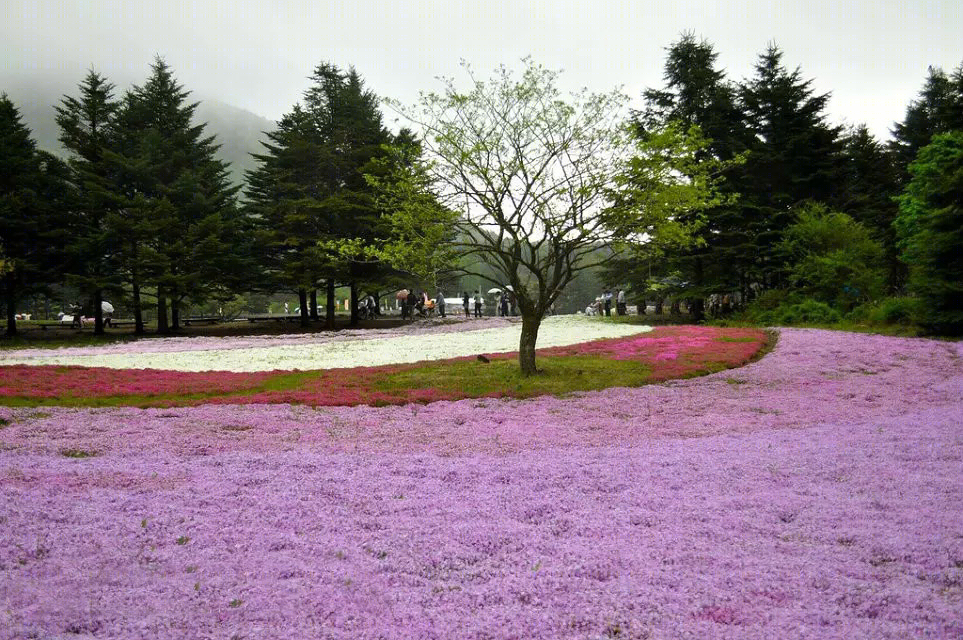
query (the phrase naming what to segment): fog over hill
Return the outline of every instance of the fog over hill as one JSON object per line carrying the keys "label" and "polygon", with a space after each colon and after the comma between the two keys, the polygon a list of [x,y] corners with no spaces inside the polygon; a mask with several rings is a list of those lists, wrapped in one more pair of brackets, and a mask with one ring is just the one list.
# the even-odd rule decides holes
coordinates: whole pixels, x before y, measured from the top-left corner
{"label": "fog over hill", "polygon": [[[276,124],[271,120],[213,98],[192,92],[188,99],[200,103],[195,113],[196,121],[206,123],[205,134],[216,136],[216,141],[220,146],[218,154],[221,159],[229,163],[232,181],[238,184],[244,183],[244,172],[256,166],[249,153],[260,153],[263,149],[259,142],[264,139],[263,132],[273,130]],[[24,123],[30,128],[32,136],[41,149],[64,156],[64,149],[58,140],[59,129],[56,123],[54,105],[59,105],[64,95],[79,96],[78,85],[82,78],[64,78],[49,74],[39,76],[0,76],[0,93],[6,93],[20,111]],[[115,85],[115,98],[119,100],[130,86],[109,77]],[[140,83],[143,79],[134,82]]]}

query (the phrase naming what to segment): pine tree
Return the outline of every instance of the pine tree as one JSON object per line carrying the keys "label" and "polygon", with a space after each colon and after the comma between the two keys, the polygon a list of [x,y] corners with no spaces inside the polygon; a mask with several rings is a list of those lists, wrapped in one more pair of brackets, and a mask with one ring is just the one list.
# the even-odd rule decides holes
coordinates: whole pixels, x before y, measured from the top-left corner
{"label": "pine tree", "polygon": [[[128,269],[137,269],[135,309],[141,283],[148,282],[156,286],[158,303],[158,333],[179,329],[180,306],[186,301],[200,302],[220,292],[234,280],[230,269],[237,257],[237,232],[240,228],[235,199],[237,188],[230,186],[227,165],[216,158],[217,147],[214,136],[204,136],[205,125],[193,123],[197,103],[187,103],[189,93],[177,81],[163,59],[157,58],[151,68],[152,74],[143,86],[135,88],[126,95],[117,120],[119,153],[111,158],[120,177],[120,193],[126,200],[119,226],[129,230]],[[171,324],[167,322],[167,303],[170,302]]]}
{"label": "pine tree", "polygon": [[70,164],[74,183],[74,214],[70,228],[70,240],[68,251],[71,257],[68,275],[72,284],[92,296],[95,321],[95,334],[102,334],[104,330],[102,303],[104,290],[117,292],[121,290],[120,274],[115,260],[120,240],[116,231],[108,226],[108,214],[115,202],[110,196],[111,165],[105,160],[105,153],[110,151],[114,143],[114,125],[118,104],[113,98],[113,86],[103,76],[91,70],[80,85],[78,98],[65,96],[61,105],[55,108],[61,132],[60,140],[71,156]]}
{"label": "pine tree", "polygon": [[792,221],[791,209],[803,201],[830,202],[835,195],[838,178],[840,144],[838,140],[841,129],[827,124],[824,113],[830,94],[814,95],[810,80],[802,80],[799,68],[789,72],[782,65],[782,52],[772,44],[759,58],[755,76],[741,87],[740,96],[749,126],[755,137],[745,169],[743,188],[744,204],[755,209],[747,227],[753,237],[753,253],[757,256],[758,280],[766,287],[782,285],[783,259],[777,248],[785,230]]}
{"label": "pine tree", "polygon": [[[716,160],[731,161],[745,151],[751,143],[751,137],[738,104],[736,89],[717,67],[718,54],[707,40],[697,41],[693,33],[686,33],[668,49],[664,72],[665,90],[645,90],[646,108],[635,117],[636,127],[642,131],[659,129],[672,122],[680,123],[684,130],[696,124],[708,141],[708,151]],[[666,265],[669,271],[681,271],[689,285],[690,305],[695,321],[702,320],[704,296],[716,292],[728,292],[740,289],[745,280],[748,238],[745,232],[740,206],[734,201],[705,212],[706,224],[699,234],[699,242],[696,247],[675,256],[671,265]],[[721,191],[737,199],[739,169],[734,166],[726,172],[727,179],[720,184]],[[630,268],[623,259],[616,269]]]}
{"label": "pine tree", "polygon": [[868,130],[864,124],[849,130],[841,139],[842,149],[840,160],[840,183],[832,204],[838,211],[846,213],[869,230],[873,238],[883,246],[887,272],[888,290],[895,291],[900,289],[906,277],[905,267],[899,259],[896,234],[892,225],[898,210],[895,198],[899,194],[898,173],[893,156]]}
{"label": "pine tree", "polygon": [[[329,238],[349,241],[360,248],[373,242],[380,224],[380,213],[364,175],[372,160],[384,156],[382,146],[391,142],[391,137],[383,125],[377,95],[365,89],[361,76],[352,68],[344,73],[331,64],[320,64],[312,76],[316,84],[305,93],[305,108],[315,117],[326,167],[327,183],[327,197],[321,203],[321,212]],[[378,277],[379,265],[362,255],[353,257],[347,252],[348,259],[334,262],[338,276],[348,283],[351,293],[351,325],[357,325],[358,279]],[[329,294],[328,307],[333,302]],[[333,293],[330,285],[327,292]]]}
{"label": "pine tree", "polygon": [[356,321],[356,278],[363,274],[366,261],[347,258],[345,248],[373,241],[379,222],[379,212],[363,174],[371,160],[384,154],[381,146],[391,140],[382,124],[376,96],[365,89],[359,75],[353,69],[345,73],[331,64],[320,64],[312,75],[313,84],[305,93],[303,106],[298,105],[278,123],[278,130],[269,134],[264,153],[255,155],[261,166],[249,174],[248,197],[252,214],[261,221],[266,246],[274,248],[268,258],[278,282],[297,291],[301,300],[301,324],[308,325],[307,293],[325,280],[327,285],[327,322],[332,327],[334,318],[334,286],[337,279],[352,286],[352,322]]}
{"label": "pine tree", "polygon": [[63,259],[62,249],[51,230],[57,228],[55,217],[61,209],[66,195],[65,182],[67,173],[65,164],[49,154],[38,151],[28,129],[21,121],[19,111],[4,93],[0,97],[0,289],[6,312],[7,335],[17,334],[16,314],[18,302],[30,292],[43,290],[45,286],[57,280]]}
{"label": "pine tree", "polygon": [[890,147],[896,158],[901,184],[905,185],[911,177],[908,167],[916,158],[920,150],[929,143],[934,135],[955,130],[963,130],[963,65],[962,63],[950,77],[940,67],[931,67],[918,98],[909,104],[903,121],[895,124],[892,131],[893,137]]}
{"label": "pine tree", "polygon": [[[248,214],[258,223],[261,250],[260,257],[273,287],[288,287],[298,293],[301,304],[301,322],[306,327],[308,323],[307,295],[331,269],[331,257],[320,249],[319,241],[328,238],[328,231],[320,204],[327,196],[323,174],[324,156],[318,142],[314,123],[307,112],[298,104],[281,118],[276,130],[267,134],[268,141],[262,143],[266,153],[253,155],[262,166],[248,173],[247,199]],[[329,318],[333,324],[333,307]]]}

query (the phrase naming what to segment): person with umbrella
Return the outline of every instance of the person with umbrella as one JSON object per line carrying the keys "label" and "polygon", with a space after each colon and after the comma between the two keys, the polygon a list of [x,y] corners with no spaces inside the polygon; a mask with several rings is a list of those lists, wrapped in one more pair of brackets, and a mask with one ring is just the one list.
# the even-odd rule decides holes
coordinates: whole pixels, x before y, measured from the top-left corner
{"label": "person with umbrella", "polygon": [[396,299],[400,305],[401,309],[401,315],[402,319],[407,318],[408,312],[407,301],[409,293],[409,289],[400,289],[396,294]]}
{"label": "person with umbrella", "polygon": [[111,326],[112,315],[114,311],[114,307],[110,303],[106,301],[102,301],[103,323],[106,328]]}

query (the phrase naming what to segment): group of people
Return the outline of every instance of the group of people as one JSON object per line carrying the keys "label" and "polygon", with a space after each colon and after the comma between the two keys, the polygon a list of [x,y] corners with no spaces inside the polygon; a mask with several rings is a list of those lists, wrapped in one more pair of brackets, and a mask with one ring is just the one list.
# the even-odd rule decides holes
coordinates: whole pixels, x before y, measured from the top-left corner
{"label": "group of people", "polygon": [[[484,296],[480,290],[471,295],[466,291],[462,292],[463,309],[466,318],[471,317],[471,311],[473,306],[474,313],[474,317],[478,318],[483,317],[484,305]],[[497,305],[498,315],[503,316],[516,315],[516,299],[512,291],[505,289],[499,296]]]}
{"label": "group of people", "polygon": [[585,311],[586,315],[611,316],[611,312],[614,299],[617,315],[627,315],[627,307],[624,289],[619,289],[615,296],[610,289],[605,289],[602,295],[598,296],[595,301],[588,306]]}
{"label": "group of people", "polygon": [[470,317],[470,304],[473,300],[474,306],[474,317],[478,318],[482,317],[482,313],[484,305],[484,299],[480,291],[476,291],[471,299],[467,291],[462,291],[463,308],[466,319]]}
{"label": "group of people", "polygon": [[442,317],[446,317],[446,304],[443,291],[439,290],[435,299],[429,298],[427,292],[422,291],[417,295],[413,290],[403,289],[397,293],[401,308],[401,315],[403,319],[413,318],[416,314],[421,317],[427,317],[436,312]]}

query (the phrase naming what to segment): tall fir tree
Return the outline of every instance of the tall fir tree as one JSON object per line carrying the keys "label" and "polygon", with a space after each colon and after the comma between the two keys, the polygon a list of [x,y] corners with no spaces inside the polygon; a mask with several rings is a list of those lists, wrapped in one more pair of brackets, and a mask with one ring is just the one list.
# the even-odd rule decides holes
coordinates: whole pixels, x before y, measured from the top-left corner
{"label": "tall fir tree", "polygon": [[[305,95],[305,108],[316,117],[326,165],[327,195],[321,205],[329,236],[351,242],[357,248],[373,242],[380,224],[380,214],[371,189],[364,177],[372,160],[384,156],[383,146],[393,140],[383,125],[377,95],[366,89],[359,74],[352,67],[345,72],[330,64],[320,64],[312,76],[315,84]],[[380,265],[363,256],[341,251],[345,259],[333,263],[340,268],[336,275],[350,286],[350,323],[355,326],[358,321],[358,280],[377,277]],[[334,274],[329,280],[327,307],[331,307]]]}
{"label": "tall fir tree", "polygon": [[357,279],[365,274],[366,260],[352,259],[346,248],[373,241],[379,222],[379,211],[363,174],[371,161],[383,154],[382,146],[390,141],[390,136],[383,126],[376,96],[365,88],[356,70],[343,71],[324,62],[316,67],[311,77],[313,84],[305,93],[303,103],[284,116],[265,144],[265,153],[255,155],[261,166],[249,174],[248,200],[252,212],[262,223],[265,246],[274,248],[269,260],[280,282],[298,292],[301,302],[301,319],[303,326],[308,324],[307,293],[323,282],[327,289],[326,317],[329,327],[333,326],[335,283],[348,283],[352,291],[352,323],[357,320]]}
{"label": "tall fir tree", "polygon": [[[179,329],[181,307],[185,301],[200,302],[220,293],[234,281],[231,269],[237,258],[239,219],[236,206],[236,187],[231,187],[227,164],[217,159],[215,137],[204,135],[205,124],[194,124],[194,114],[198,103],[187,103],[189,93],[176,81],[170,68],[159,56],[151,66],[151,75],[143,86],[135,87],[126,95],[117,120],[119,153],[111,157],[121,178],[119,191],[126,201],[118,226],[126,227],[135,246],[129,246],[128,269],[138,270],[135,298],[139,298],[141,285],[146,282],[153,284],[157,292],[157,327],[159,334]],[[168,325],[168,302],[170,306],[170,321]]]}
{"label": "tall fir tree", "polygon": [[29,130],[22,122],[19,111],[5,93],[0,98],[0,289],[6,314],[6,335],[17,335],[16,308],[25,296],[58,281],[63,262],[63,245],[53,231],[60,227],[58,216],[62,215],[66,194],[67,169],[63,162],[51,155],[37,150]]}
{"label": "tall fir tree", "polygon": [[[708,153],[718,160],[728,162],[745,152],[751,142],[751,137],[738,104],[736,88],[717,67],[718,54],[709,42],[697,40],[694,34],[686,33],[668,48],[664,71],[665,89],[649,89],[645,91],[646,108],[635,116],[636,128],[644,134],[647,130],[656,130],[672,122],[680,123],[684,130],[696,124],[708,140]],[[720,185],[721,192],[731,196],[726,203],[705,212],[706,223],[699,233],[699,241],[695,247],[675,255],[673,260],[663,264],[662,272],[681,272],[687,285],[691,308],[695,321],[702,320],[705,296],[712,293],[738,290],[747,270],[744,265],[748,241],[741,218],[741,209],[736,202],[738,166],[734,165],[725,170],[725,178]],[[610,279],[615,279],[615,269],[632,268],[621,259],[610,272]]]}
{"label": "tall fir tree", "polygon": [[[268,133],[263,153],[253,155],[261,166],[248,173],[246,210],[258,226],[260,259],[269,278],[269,288],[281,287],[290,288],[299,295],[302,325],[307,326],[309,318],[308,295],[332,269],[332,258],[320,248],[319,242],[328,239],[328,229],[320,205],[326,196],[322,171],[324,157],[318,144],[314,123],[307,112],[298,104],[282,117],[275,131]],[[333,324],[333,308],[329,318]]]}
{"label": "tall fir tree", "polygon": [[811,80],[803,80],[799,68],[790,72],[782,64],[782,52],[771,44],[756,64],[755,76],[742,85],[740,92],[742,106],[754,137],[742,184],[744,203],[753,212],[746,226],[753,237],[753,253],[757,258],[756,281],[766,288],[784,285],[784,256],[779,255],[778,246],[786,229],[792,222],[792,208],[805,201],[830,202],[835,195],[838,182],[841,127],[828,125],[825,113],[830,94],[815,95]]}
{"label": "tall fir tree", "polygon": [[102,306],[104,291],[119,292],[121,288],[120,274],[115,260],[120,240],[116,231],[109,226],[109,213],[116,201],[109,195],[112,174],[111,167],[104,155],[111,150],[115,139],[115,119],[119,103],[113,99],[114,86],[92,69],[79,86],[79,97],[64,96],[60,106],[56,106],[56,119],[61,131],[60,140],[70,155],[70,163],[74,185],[73,212],[68,249],[69,256],[67,274],[72,284],[91,298],[95,320],[95,334],[105,333]]}
{"label": "tall fir tree", "polygon": [[920,150],[929,143],[934,135],[956,130],[963,130],[963,62],[952,75],[948,75],[940,67],[930,67],[926,79],[917,99],[909,104],[903,121],[895,124],[892,131],[893,139],[890,143],[890,148],[895,156],[901,184],[905,186],[910,179],[909,165],[915,160]]}
{"label": "tall fir tree", "polygon": [[905,267],[900,260],[896,234],[892,224],[896,217],[898,208],[895,198],[899,194],[898,171],[894,163],[894,158],[885,145],[880,142],[870,133],[864,124],[848,130],[841,138],[840,175],[838,188],[831,204],[839,211],[847,214],[867,228],[874,239],[883,246],[887,275],[887,288],[894,293],[904,284],[906,274]]}

